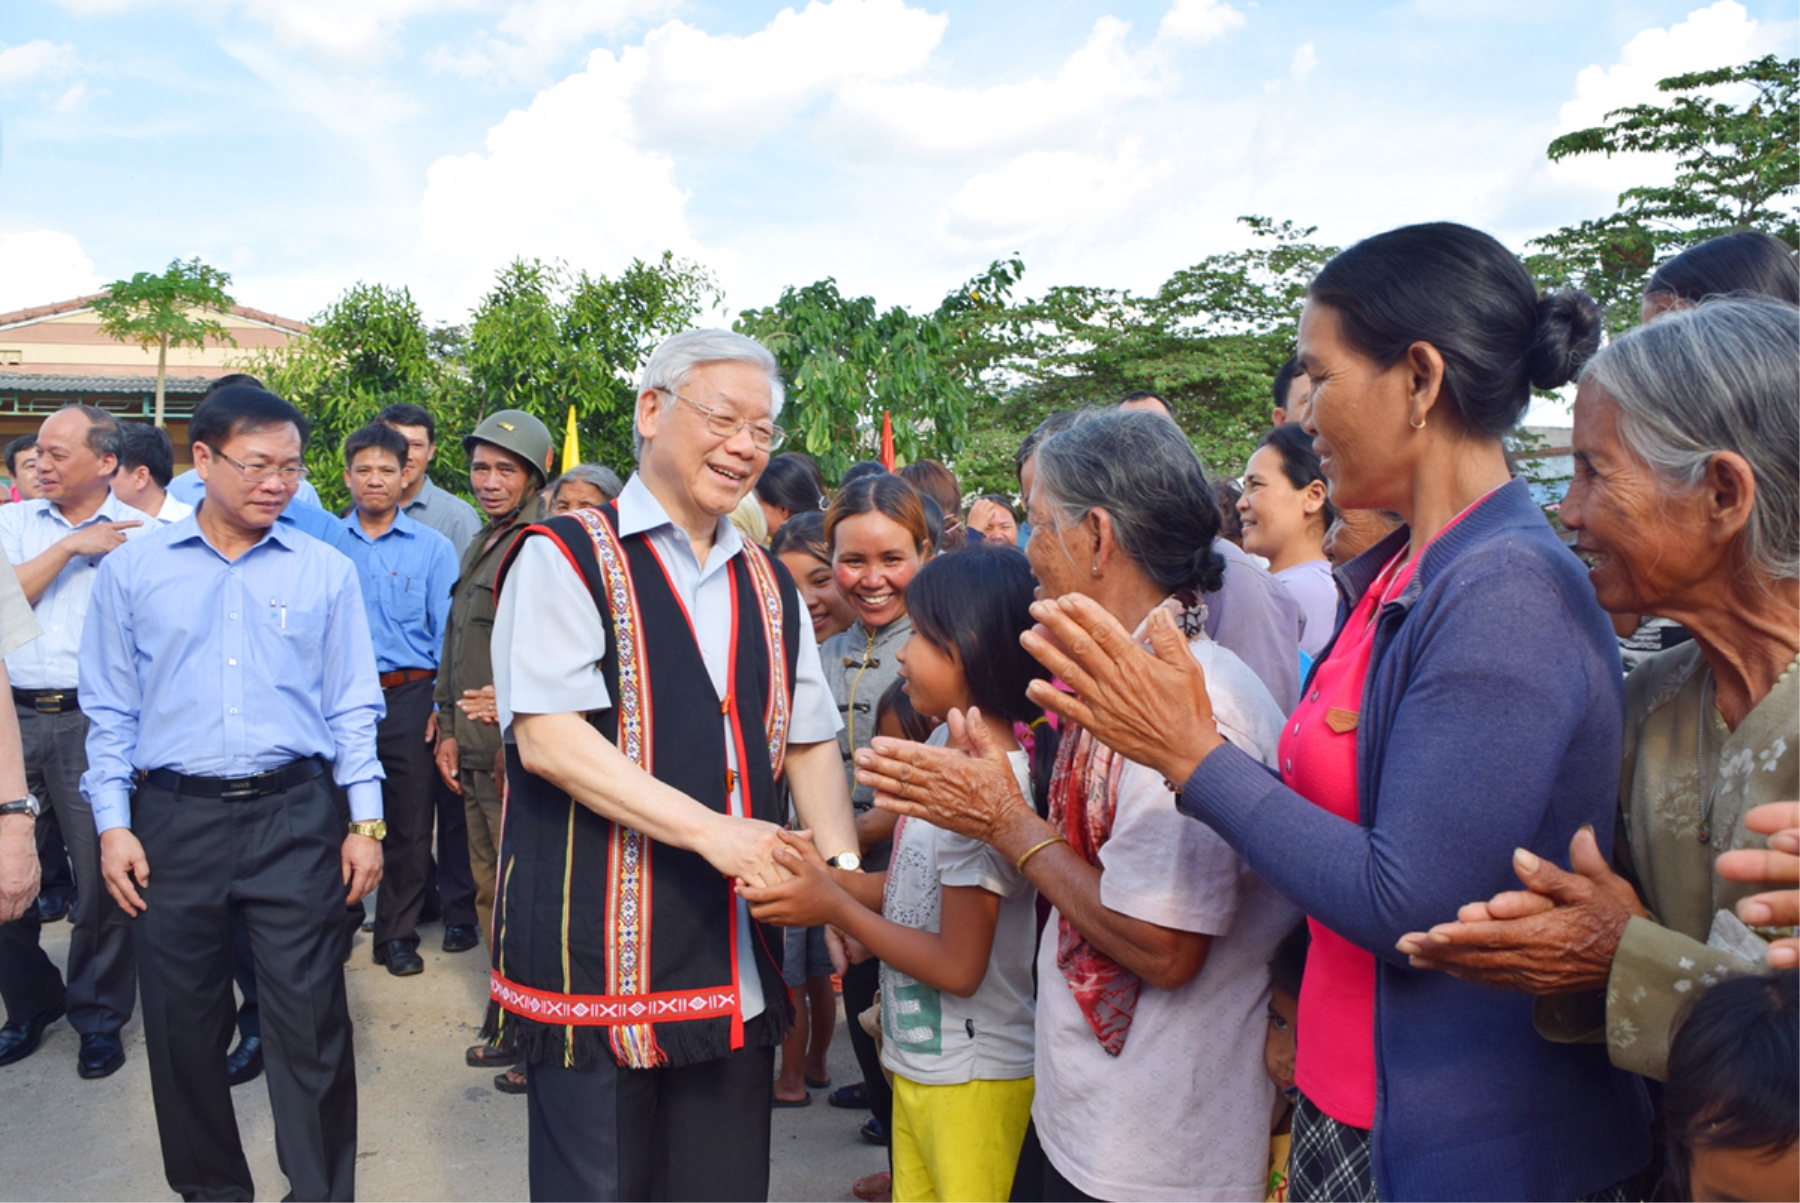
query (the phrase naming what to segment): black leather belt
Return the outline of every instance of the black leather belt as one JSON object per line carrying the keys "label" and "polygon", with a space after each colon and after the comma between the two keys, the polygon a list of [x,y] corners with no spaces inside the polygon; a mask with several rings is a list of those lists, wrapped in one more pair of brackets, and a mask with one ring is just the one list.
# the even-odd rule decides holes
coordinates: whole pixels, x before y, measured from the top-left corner
{"label": "black leather belt", "polygon": [[32,690],[13,688],[12,693],[16,703],[44,714],[56,714],[79,710],[78,691],[74,689],[62,690]]}
{"label": "black leather belt", "polygon": [[317,778],[326,771],[327,762],[316,756],[296,760],[284,766],[261,774],[239,778],[224,778],[183,775],[166,768],[151,769],[144,773],[144,779],[157,787],[177,794],[234,801],[258,798],[281,792]]}

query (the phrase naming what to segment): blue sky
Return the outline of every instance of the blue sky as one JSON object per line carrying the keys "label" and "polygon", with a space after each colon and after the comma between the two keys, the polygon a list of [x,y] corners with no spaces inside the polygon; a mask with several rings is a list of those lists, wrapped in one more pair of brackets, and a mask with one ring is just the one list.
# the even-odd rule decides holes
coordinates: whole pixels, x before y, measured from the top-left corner
{"label": "blue sky", "polygon": [[1070,281],[1147,289],[1204,254],[1241,245],[1240,213],[1293,219],[1340,243],[1404,221],[1449,217],[1486,227],[1513,245],[1560,224],[1607,211],[1616,192],[1664,168],[1627,160],[1548,166],[1541,154],[1550,137],[1652,96],[1657,77],[1797,49],[1791,2],[1403,0],[1388,4],[1294,0],[1052,0],[972,3],[842,0],[799,6],[659,0],[9,0],[0,34],[0,310],[60,299],[119,276],[196,254],[233,272],[239,302],[305,319],[358,279],[410,286],[433,320],[462,320],[499,265],[516,255],[555,257],[603,273],[668,247],[713,268],[734,311],[827,275],[883,302],[926,306],[999,255],[1023,253],[1028,291]]}

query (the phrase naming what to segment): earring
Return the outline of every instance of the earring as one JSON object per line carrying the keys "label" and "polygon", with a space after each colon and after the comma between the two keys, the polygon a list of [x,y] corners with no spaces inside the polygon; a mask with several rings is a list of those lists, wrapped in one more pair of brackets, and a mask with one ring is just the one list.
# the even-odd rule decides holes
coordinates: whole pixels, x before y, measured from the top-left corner
{"label": "earring", "polygon": [[1097,560],[1091,564],[1090,575],[1097,578],[1099,575],[1099,569]]}
{"label": "earring", "polygon": [[1409,425],[1416,430],[1421,430],[1425,428],[1426,424],[1425,420],[1422,418],[1416,422],[1411,422],[1409,419]]}

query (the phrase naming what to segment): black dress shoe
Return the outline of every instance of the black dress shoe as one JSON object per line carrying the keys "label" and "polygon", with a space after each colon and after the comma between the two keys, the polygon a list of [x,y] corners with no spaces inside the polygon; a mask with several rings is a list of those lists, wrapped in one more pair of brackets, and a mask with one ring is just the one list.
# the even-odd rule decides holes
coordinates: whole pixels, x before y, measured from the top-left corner
{"label": "black dress shoe", "polygon": [[65,1015],[65,1004],[59,1002],[55,1006],[33,1018],[19,1022],[9,1022],[0,1028],[0,1066],[8,1065],[24,1059],[37,1049],[47,1028]]}
{"label": "black dress shoe", "polygon": [[424,970],[424,962],[417,953],[415,943],[397,939],[376,946],[373,954],[375,963],[385,965],[391,975],[398,977],[416,975]]}
{"label": "black dress shoe", "polygon": [[78,1062],[78,1075],[84,1079],[95,1079],[108,1076],[117,1071],[125,1063],[125,1054],[121,1038],[115,1033],[92,1033],[81,1035]]}
{"label": "black dress shoe", "polygon": [[445,925],[443,937],[443,951],[452,953],[470,950],[478,946],[481,940],[478,927],[471,925]]}
{"label": "black dress shoe", "polygon": [[263,1073],[264,1063],[260,1037],[242,1037],[227,1057],[228,1084],[233,1087],[253,1081]]}

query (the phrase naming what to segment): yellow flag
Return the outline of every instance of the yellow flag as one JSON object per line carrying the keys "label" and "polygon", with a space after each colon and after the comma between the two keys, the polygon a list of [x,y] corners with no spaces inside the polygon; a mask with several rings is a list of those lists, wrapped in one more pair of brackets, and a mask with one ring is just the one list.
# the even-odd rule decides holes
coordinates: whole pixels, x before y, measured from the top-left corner
{"label": "yellow flag", "polygon": [[561,466],[561,471],[566,472],[581,462],[578,443],[579,439],[578,433],[575,406],[571,404],[568,410]]}

